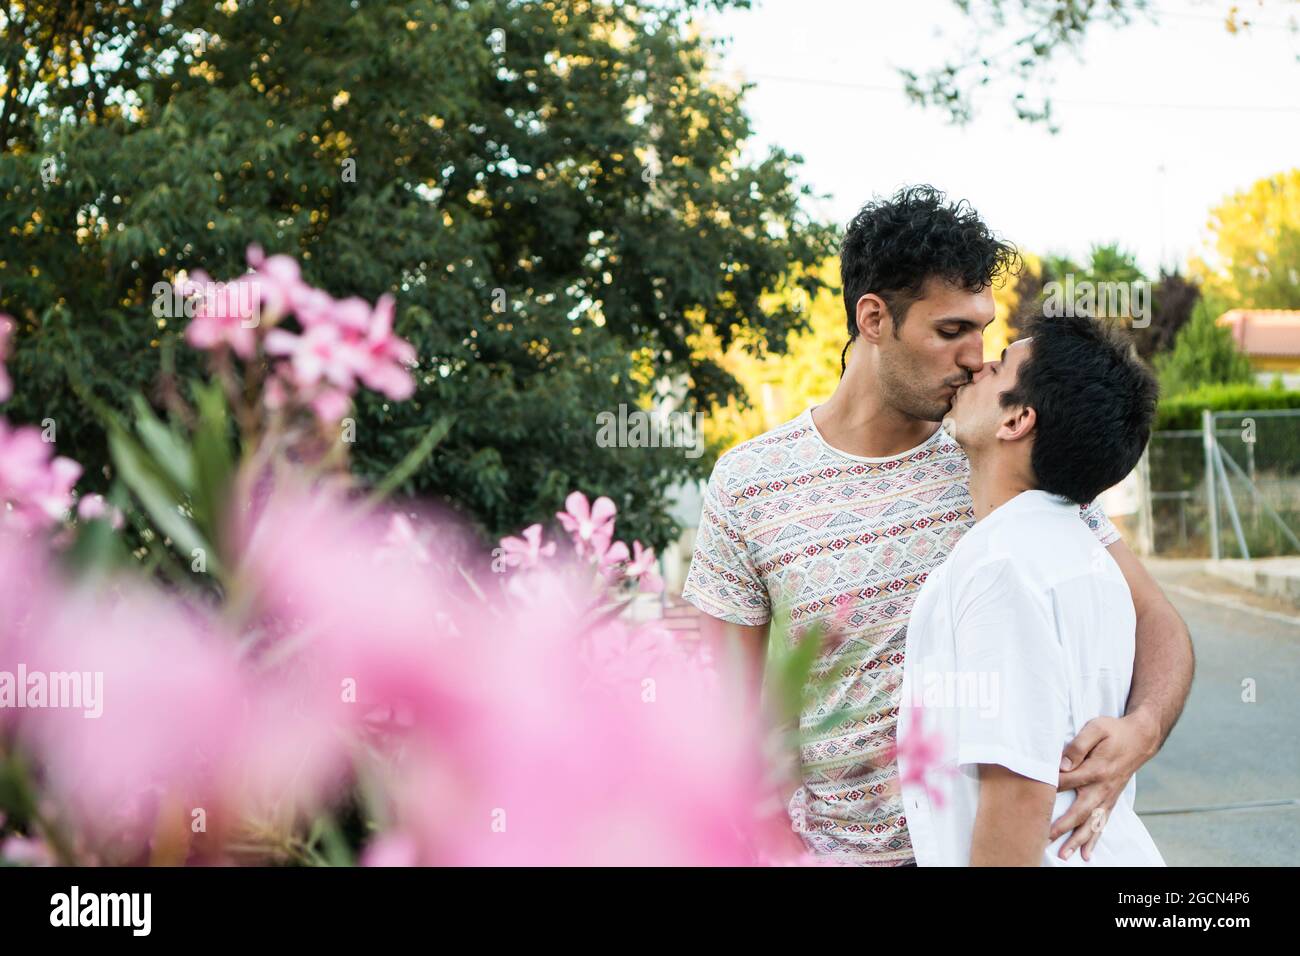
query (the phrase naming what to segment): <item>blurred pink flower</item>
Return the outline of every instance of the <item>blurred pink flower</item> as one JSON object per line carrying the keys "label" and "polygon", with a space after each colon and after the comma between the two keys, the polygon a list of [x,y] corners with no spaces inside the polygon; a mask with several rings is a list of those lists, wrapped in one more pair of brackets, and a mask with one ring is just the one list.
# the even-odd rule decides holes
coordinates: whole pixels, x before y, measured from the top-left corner
{"label": "blurred pink flower", "polygon": [[246,255],[248,263],[255,271],[255,281],[262,309],[263,322],[268,326],[273,325],[288,312],[294,311],[298,304],[303,301],[309,290],[302,278],[298,262],[288,255],[274,255],[267,258],[259,245],[249,245]]}
{"label": "blurred pink flower", "polygon": [[246,275],[224,283],[214,283],[204,273],[196,271],[188,280],[177,285],[184,295],[198,295],[200,299],[194,317],[186,328],[185,337],[189,345],[202,350],[211,351],[228,346],[242,359],[251,359],[255,353],[257,341],[257,327],[260,322],[261,294],[257,279]]}
{"label": "blurred pink flower", "polygon": [[911,709],[907,732],[898,735],[898,742],[891,747],[887,759],[897,761],[900,769],[899,786],[915,783],[924,789],[937,806],[942,806],[945,800],[944,789],[937,784],[940,777],[950,775],[954,768],[944,764],[946,744],[943,734],[938,731],[927,731],[924,726],[924,709],[918,706]]}
{"label": "blurred pink flower", "polygon": [[60,819],[73,825],[77,834],[109,862],[137,862],[159,835],[183,847],[192,833],[207,833],[215,842],[237,830],[244,820],[273,814],[291,817],[327,798],[342,778],[344,750],[306,678],[287,669],[270,677],[253,675],[240,661],[236,642],[202,614],[167,595],[123,583],[106,594],[68,593],[37,639],[27,641],[24,664],[28,674],[69,675],[79,692],[56,703],[52,675],[47,706],[20,711],[19,737],[37,756]]}
{"label": "blurred pink flower", "polygon": [[8,401],[12,394],[12,381],[3,363],[8,360],[10,339],[14,325],[12,317],[5,313],[0,313],[0,402]]}
{"label": "blurred pink flower", "polygon": [[379,837],[372,841],[363,853],[361,864],[366,867],[412,867],[417,865],[419,849],[416,841],[408,836],[398,833],[391,833]]}
{"label": "blurred pink flower", "polygon": [[431,558],[428,548],[417,532],[410,519],[404,514],[395,511],[390,517],[383,543],[387,550],[380,553],[386,557],[390,555],[412,561],[419,564],[428,564]]}
{"label": "blurred pink flower", "polygon": [[[621,541],[612,541],[602,550],[598,550],[595,556],[600,572],[607,581],[613,582],[622,577],[622,568],[630,559],[630,553],[625,543]],[[600,542],[598,541],[595,546],[599,548]]]}
{"label": "blurred pink flower", "polygon": [[332,425],[341,421],[346,415],[351,406],[351,399],[348,393],[341,389],[327,387],[318,390],[311,400],[310,405],[318,420],[325,424]]}
{"label": "blurred pink flower", "polygon": [[124,525],[124,518],[120,510],[108,504],[101,494],[91,494],[82,496],[77,505],[77,515],[80,520],[85,521],[100,519],[107,520],[114,530],[120,530]]}
{"label": "blurred pink flower", "polygon": [[27,837],[15,835],[0,840],[0,862],[12,864],[35,866],[55,866],[55,858],[53,852],[43,839],[36,837]]}
{"label": "blurred pink flower", "polygon": [[634,541],[632,558],[625,570],[626,576],[637,580],[640,591],[659,593],[664,590],[664,583],[657,570],[655,551],[651,548],[644,548],[639,541]]}
{"label": "blurred pink flower", "polygon": [[358,376],[365,385],[397,401],[408,399],[414,392],[415,382],[408,369],[416,363],[417,357],[415,350],[410,344],[392,333],[395,304],[393,297],[386,294],[381,296],[368,320],[364,340],[357,344],[359,360]]}
{"label": "blurred pink flower", "polygon": [[613,534],[615,517],[617,509],[612,500],[604,496],[598,497],[592,505],[581,491],[574,491],[566,499],[566,510],[556,514],[566,532],[570,533],[579,557],[585,557],[590,554],[599,557],[608,550]]}
{"label": "blurred pink flower", "polygon": [[68,458],[54,455],[53,443],[45,441],[40,430],[33,426],[12,427],[0,417],[0,523],[26,531],[49,528],[63,519],[72,505],[72,490],[82,470],[80,465]]}
{"label": "blurred pink flower", "polygon": [[539,564],[540,558],[553,556],[557,548],[555,542],[549,542],[545,545],[541,545],[542,528],[541,524],[534,524],[522,531],[522,537],[508,536],[501,539],[499,543],[503,552],[502,560],[506,566],[512,567],[533,568]]}
{"label": "blurred pink flower", "polygon": [[282,329],[270,330],[265,341],[266,352],[273,356],[288,356],[290,379],[297,388],[305,392],[311,391],[323,380],[350,394],[355,386],[354,364],[349,345],[344,339],[342,330],[336,325],[323,324],[310,327],[301,336]]}

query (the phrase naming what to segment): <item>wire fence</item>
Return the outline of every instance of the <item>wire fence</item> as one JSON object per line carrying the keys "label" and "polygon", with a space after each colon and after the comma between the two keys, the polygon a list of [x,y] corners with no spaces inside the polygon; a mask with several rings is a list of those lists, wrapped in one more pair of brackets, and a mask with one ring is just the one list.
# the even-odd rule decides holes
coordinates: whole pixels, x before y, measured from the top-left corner
{"label": "wire fence", "polygon": [[1154,432],[1148,451],[1149,492],[1152,521],[1152,548],[1156,555],[1179,557],[1251,558],[1300,554],[1300,410],[1205,412],[1202,428]]}

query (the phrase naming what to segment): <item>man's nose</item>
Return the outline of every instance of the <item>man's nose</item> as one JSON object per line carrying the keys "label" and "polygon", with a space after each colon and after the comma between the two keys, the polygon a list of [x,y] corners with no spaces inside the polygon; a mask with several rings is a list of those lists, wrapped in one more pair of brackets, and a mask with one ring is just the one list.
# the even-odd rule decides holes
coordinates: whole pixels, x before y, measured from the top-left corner
{"label": "man's nose", "polygon": [[958,357],[958,364],[973,375],[978,374],[985,365],[983,361],[983,346],[982,342],[972,343],[961,351]]}

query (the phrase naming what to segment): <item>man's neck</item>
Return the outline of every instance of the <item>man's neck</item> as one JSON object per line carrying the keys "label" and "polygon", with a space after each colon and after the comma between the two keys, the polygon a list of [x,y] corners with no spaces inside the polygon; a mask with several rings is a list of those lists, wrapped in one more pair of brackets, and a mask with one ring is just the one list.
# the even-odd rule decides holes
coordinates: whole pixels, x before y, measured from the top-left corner
{"label": "man's neck", "polygon": [[882,402],[875,381],[849,370],[829,399],[815,408],[812,414],[815,426],[825,441],[837,450],[859,457],[882,458],[901,454],[921,444],[938,430],[939,423],[914,418]]}
{"label": "man's neck", "polygon": [[1018,464],[1002,456],[995,455],[987,460],[971,460],[969,486],[976,522],[983,520],[994,510],[1025,491],[1034,489],[1034,485],[1026,480]]}

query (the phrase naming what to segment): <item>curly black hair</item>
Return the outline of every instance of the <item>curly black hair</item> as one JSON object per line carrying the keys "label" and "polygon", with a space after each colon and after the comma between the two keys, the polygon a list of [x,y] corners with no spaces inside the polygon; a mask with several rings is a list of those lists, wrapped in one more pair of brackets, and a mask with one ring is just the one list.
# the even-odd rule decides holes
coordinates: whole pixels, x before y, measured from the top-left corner
{"label": "curly black hair", "polygon": [[997,238],[965,200],[949,204],[943,192],[927,184],[902,188],[887,200],[875,199],[863,206],[848,226],[840,249],[841,275],[849,339],[842,356],[842,373],[848,348],[857,336],[856,309],[859,298],[872,292],[884,300],[894,320],[895,337],[911,304],[921,297],[926,280],[937,276],[973,293],[991,285],[997,275],[1017,269],[1021,258],[1014,246]]}
{"label": "curly black hair", "polygon": [[1154,376],[1121,332],[1087,316],[1036,318],[1024,332],[1031,337],[1029,354],[1019,366],[1016,386],[1000,395],[1002,407],[1032,407],[1037,412],[1030,463],[1040,488],[1084,505],[1125,477],[1137,463],[1149,439],[1156,410],[1159,388]]}

